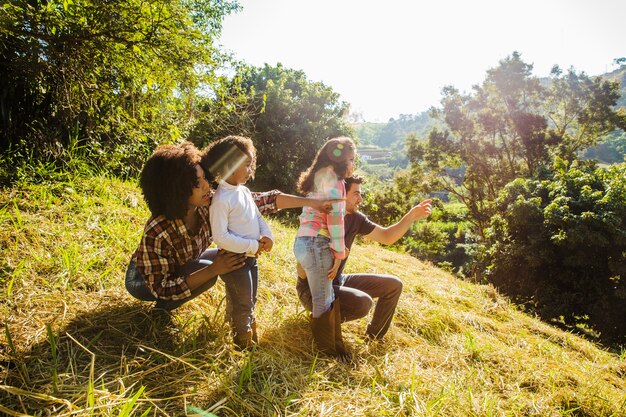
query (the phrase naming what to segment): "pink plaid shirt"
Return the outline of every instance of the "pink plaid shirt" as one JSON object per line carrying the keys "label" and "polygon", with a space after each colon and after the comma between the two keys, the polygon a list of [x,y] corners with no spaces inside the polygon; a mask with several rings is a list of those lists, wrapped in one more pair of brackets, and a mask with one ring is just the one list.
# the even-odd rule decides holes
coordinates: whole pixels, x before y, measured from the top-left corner
{"label": "pink plaid shirt", "polygon": [[[313,237],[319,234],[325,235],[331,239],[330,246],[335,257],[341,259],[345,256],[344,225],[345,202],[333,203],[333,209],[329,215],[305,206],[300,217],[300,226],[296,237],[308,236]],[[345,187],[343,179],[339,179],[331,166],[320,169],[315,173],[314,182],[314,190],[306,196],[310,198],[321,199],[330,199],[345,198],[346,194]]]}

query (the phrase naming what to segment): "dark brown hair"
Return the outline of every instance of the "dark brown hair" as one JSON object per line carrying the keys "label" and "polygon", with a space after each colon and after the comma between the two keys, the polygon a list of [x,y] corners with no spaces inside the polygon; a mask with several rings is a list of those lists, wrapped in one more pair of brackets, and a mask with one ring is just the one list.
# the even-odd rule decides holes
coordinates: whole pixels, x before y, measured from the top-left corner
{"label": "dark brown hair", "polygon": [[194,188],[198,186],[198,180],[196,168],[200,160],[200,152],[192,143],[186,142],[180,145],[165,145],[159,146],[145,163],[140,176],[140,186],[151,213],[155,216],[163,215],[169,219],[183,218],[187,211],[189,198],[192,194]]}
{"label": "dark brown hair", "polygon": [[228,136],[209,144],[202,153],[200,163],[208,178],[223,179],[228,166],[232,166],[241,162],[242,153],[251,158],[251,178],[254,178],[254,174],[256,169],[256,150],[251,139],[246,137],[238,136]]}
{"label": "dark brown hair", "polygon": [[363,184],[365,178],[359,175],[353,175],[344,179],[346,192],[348,192],[349,191],[352,184]]}
{"label": "dark brown hair", "polygon": [[318,152],[311,166],[300,175],[298,182],[298,190],[305,194],[313,190],[315,173],[320,169],[328,166],[332,166],[333,170],[340,179],[345,177],[348,169],[348,162],[345,156],[347,150],[355,151],[355,145],[351,138],[347,137],[337,137],[327,141]]}

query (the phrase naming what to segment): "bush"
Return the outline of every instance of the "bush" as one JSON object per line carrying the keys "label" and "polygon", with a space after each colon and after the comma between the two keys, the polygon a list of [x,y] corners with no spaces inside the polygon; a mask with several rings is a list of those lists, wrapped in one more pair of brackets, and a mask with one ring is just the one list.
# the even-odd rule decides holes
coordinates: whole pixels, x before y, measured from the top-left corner
{"label": "bush", "polygon": [[406,250],[418,258],[429,260],[441,268],[465,276],[472,260],[468,253],[468,246],[475,244],[471,230],[471,225],[467,220],[467,208],[462,204],[458,203],[444,204],[435,198],[433,212],[427,220],[416,223],[409,231],[403,242]]}
{"label": "bush", "polygon": [[598,168],[588,160],[568,167],[561,163],[556,169],[552,180],[538,180],[518,179],[507,185],[496,202],[498,214],[492,218],[487,234],[490,243],[487,249],[487,279],[501,289],[532,305],[544,319],[555,321],[573,329],[589,326],[599,332],[605,341],[623,341],[626,334],[626,259],[626,164],[612,166],[607,169]]}

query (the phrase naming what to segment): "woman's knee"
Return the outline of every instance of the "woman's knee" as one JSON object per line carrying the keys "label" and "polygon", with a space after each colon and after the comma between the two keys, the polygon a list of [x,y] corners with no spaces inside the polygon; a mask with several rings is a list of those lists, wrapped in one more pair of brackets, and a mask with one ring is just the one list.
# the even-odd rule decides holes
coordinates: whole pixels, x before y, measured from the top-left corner
{"label": "woman's knee", "polygon": [[135,298],[142,301],[155,301],[156,297],[152,294],[148,288],[144,279],[140,272],[137,270],[135,262],[131,261],[127,269],[125,279],[125,286],[129,294]]}

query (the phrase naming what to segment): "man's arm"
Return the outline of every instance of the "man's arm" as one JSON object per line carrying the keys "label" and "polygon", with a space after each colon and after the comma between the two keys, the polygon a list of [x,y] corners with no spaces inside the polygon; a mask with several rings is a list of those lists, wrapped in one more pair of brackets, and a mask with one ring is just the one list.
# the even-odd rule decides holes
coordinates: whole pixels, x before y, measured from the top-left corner
{"label": "man's arm", "polygon": [[433,200],[428,199],[415,206],[398,222],[388,227],[376,226],[373,231],[366,235],[365,238],[373,240],[386,245],[392,244],[399,240],[406,233],[413,223],[422,219],[430,215],[432,209],[431,202]]}

